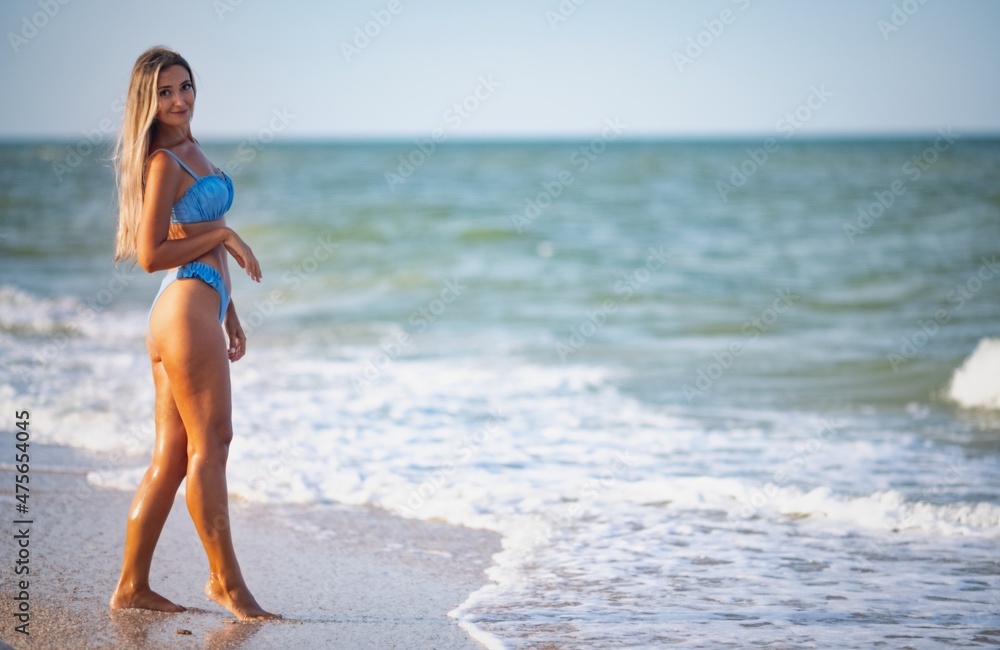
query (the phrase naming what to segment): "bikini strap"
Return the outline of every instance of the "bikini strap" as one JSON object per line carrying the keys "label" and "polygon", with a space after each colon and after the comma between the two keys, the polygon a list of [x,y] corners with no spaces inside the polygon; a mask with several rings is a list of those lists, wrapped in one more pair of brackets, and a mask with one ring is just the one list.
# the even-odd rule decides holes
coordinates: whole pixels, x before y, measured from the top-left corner
{"label": "bikini strap", "polygon": [[197,180],[197,179],[201,178],[191,170],[175,153],[167,149],[158,149],[150,154],[147,158],[147,163],[152,156],[161,151],[165,152],[171,155],[181,166],[185,170]]}

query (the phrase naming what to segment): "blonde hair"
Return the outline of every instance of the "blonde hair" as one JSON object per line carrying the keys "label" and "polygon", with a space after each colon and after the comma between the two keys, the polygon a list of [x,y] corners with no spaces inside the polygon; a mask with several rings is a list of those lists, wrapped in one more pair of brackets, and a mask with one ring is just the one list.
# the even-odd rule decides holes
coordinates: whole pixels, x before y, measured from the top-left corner
{"label": "blonde hair", "polygon": [[136,259],[137,235],[141,214],[143,195],[143,172],[150,144],[155,135],[158,104],[157,84],[161,70],[174,65],[180,65],[187,69],[194,90],[194,77],[189,64],[179,53],[166,47],[155,46],[142,53],[136,61],[131,74],[121,131],[115,148],[114,159],[119,207],[119,217],[115,251],[115,262]]}

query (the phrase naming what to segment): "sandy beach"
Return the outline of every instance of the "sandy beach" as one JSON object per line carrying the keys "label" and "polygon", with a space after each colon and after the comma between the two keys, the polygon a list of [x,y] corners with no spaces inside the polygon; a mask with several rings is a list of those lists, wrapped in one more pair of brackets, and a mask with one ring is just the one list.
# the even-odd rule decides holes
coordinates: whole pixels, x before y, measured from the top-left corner
{"label": "sandy beach", "polygon": [[[107,606],[120,566],[126,515],[132,495],[123,491],[90,486],[85,472],[96,467],[100,459],[71,449],[33,444],[31,475],[30,636],[14,632],[14,569],[5,569],[0,590],[0,639],[14,648],[214,648],[481,648],[446,614],[488,581],[483,571],[500,548],[499,537],[492,532],[402,519],[374,509],[335,504],[307,506],[234,503],[232,510],[234,541],[246,579],[263,607],[282,614],[285,620],[272,623],[241,623],[201,593],[208,572],[206,559],[181,496],[177,498],[153,560],[152,587],[189,610],[181,614],[168,614],[130,610],[112,613]],[[13,520],[8,516],[2,544],[4,565],[12,568],[16,555]],[[13,470],[4,464],[0,474],[4,502],[13,503]]]}

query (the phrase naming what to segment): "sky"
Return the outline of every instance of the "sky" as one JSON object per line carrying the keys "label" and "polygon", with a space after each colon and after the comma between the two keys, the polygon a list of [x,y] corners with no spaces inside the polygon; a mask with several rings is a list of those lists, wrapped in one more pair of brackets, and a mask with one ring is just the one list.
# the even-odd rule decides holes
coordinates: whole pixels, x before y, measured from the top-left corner
{"label": "sky", "polygon": [[6,0],[0,4],[0,88],[0,138],[76,138],[95,130],[117,129],[131,65],[143,50],[158,43],[180,51],[194,68],[198,93],[192,132],[200,139],[242,139],[269,130],[282,139],[428,138],[438,129],[454,139],[585,137],[598,135],[611,119],[630,137],[757,137],[790,128],[806,136],[919,135],[947,128],[962,134],[1000,135],[1000,3],[993,0],[840,0],[836,2],[764,0],[354,0],[350,1],[174,0],[168,3],[142,0]]}

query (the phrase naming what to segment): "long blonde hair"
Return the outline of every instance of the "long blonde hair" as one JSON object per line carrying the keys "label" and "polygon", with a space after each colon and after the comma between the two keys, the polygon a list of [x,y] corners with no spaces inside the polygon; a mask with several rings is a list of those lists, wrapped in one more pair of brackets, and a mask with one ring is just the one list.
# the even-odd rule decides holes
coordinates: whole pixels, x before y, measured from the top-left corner
{"label": "long blonde hair", "polygon": [[155,117],[158,109],[158,79],[162,69],[175,65],[181,65],[188,70],[194,90],[194,77],[189,64],[178,52],[162,46],[154,46],[139,56],[132,70],[127,96],[122,128],[115,149],[114,158],[119,207],[119,219],[116,239],[115,262],[136,259],[137,236],[143,197],[143,171],[150,144],[156,133]]}

